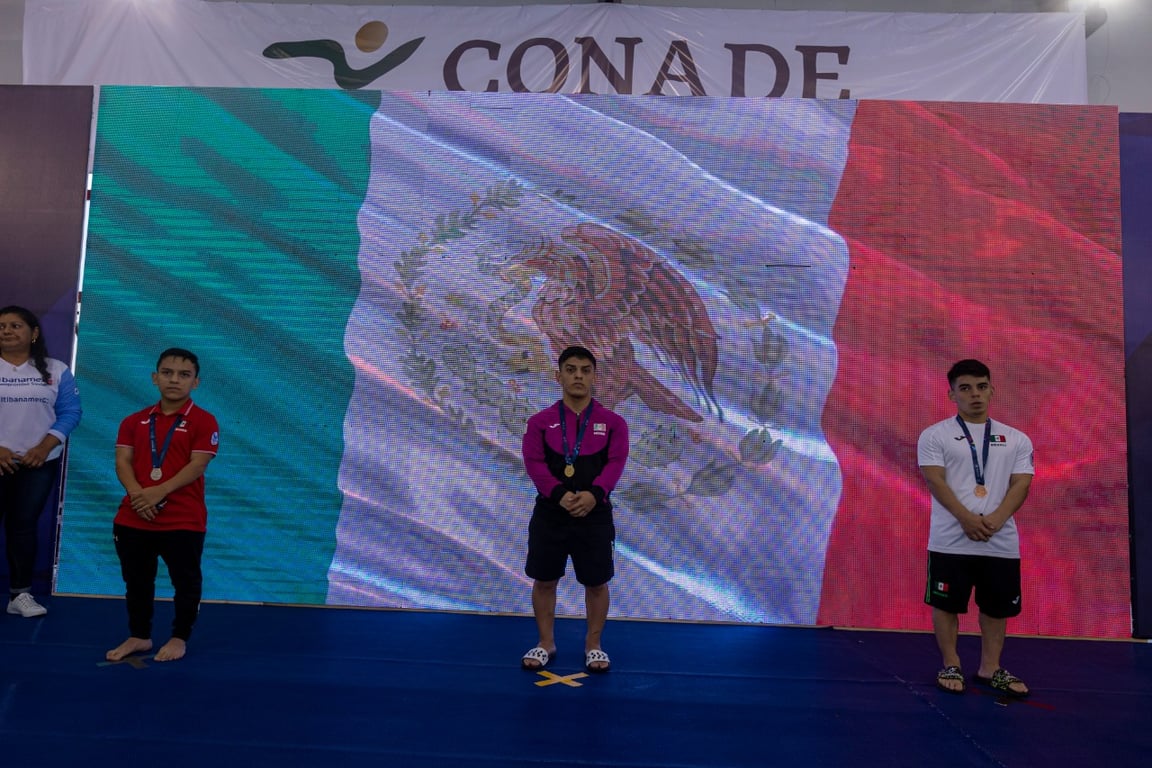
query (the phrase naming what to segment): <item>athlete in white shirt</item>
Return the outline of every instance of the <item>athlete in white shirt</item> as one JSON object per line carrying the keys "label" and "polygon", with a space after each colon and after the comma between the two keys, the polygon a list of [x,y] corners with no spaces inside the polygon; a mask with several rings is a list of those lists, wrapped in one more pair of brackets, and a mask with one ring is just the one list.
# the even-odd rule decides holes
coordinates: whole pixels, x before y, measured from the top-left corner
{"label": "athlete in white shirt", "polygon": [[970,359],[957,362],[948,373],[949,397],[957,406],[957,415],[926,428],[918,440],[918,462],[932,496],[928,578],[924,601],[933,607],[933,627],[944,665],[937,675],[937,686],[951,693],[964,693],[965,682],[958,653],[959,614],[966,613],[974,589],[982,640],[980,665],[973,679],[1011,697],[1022,698],[1028,695],[1028,686],[999,665],[1009,618],[1021,612],[1019,539],[1014,516],[1027,497],[1034,472],[1032,442],[1023,432],[991,419],[987,411],[994,392],[987,365]]}

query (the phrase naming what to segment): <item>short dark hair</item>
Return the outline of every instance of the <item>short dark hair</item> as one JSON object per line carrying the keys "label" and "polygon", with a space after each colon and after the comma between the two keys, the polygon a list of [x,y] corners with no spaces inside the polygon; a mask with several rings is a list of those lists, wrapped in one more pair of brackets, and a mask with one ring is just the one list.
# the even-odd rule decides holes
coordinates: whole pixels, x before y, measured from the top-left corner
{"label": "short dark hair", "polygon": [[194,353],[186,349],[173,347],[167,349],[160,354],[157,360],[156,369],[159,370],[160,364],[164,359],[170,357],[187,360],[193,364],[197,378],[200,372],[200,366],[198,356]]}
{"label": "short dark hair", "polygon": [[575,358],[587,359],[591,362],[594,369],[597,367],[597,361],[593,353],[583,346],[568,346],[560,353],[557,364],[559,369],[568,359]]}
{"label": "short dark hair", "polygon": [[957,379],[962,376],[970,376],[978,378],[991,378],[991,372],[987,365],[976,359],[965,359],[957,362],[951,367],[947,375],[950,388],[954,387]]}

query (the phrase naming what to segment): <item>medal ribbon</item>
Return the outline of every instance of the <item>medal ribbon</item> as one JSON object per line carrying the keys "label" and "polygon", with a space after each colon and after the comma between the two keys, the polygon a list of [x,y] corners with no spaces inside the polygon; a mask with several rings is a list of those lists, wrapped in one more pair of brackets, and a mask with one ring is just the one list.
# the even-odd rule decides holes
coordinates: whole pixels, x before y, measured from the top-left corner
{"label": "medal ribbon", "polygon": [[[984,477],[974,440],[964,420],[959,415],[956,418],[967,440],[971,450],[974,473],[977,486],[984,486]],[[983,437],[982,458],[983,467],[987,467],[991,434],[991,421],[990,419],[985,422],[985,428]]]}
{"label": "medal ribbon", "polygon": [[577,433],[574,448],[569,452],[566,430],[566,416],[563,401],[558,402],[562,444],[566,464],[572,467],[579,454],[586,428],[590,420],[593,405],[590,399],[582,422],[577,414]]}
{"label": "medal ribbon", "polygon": [[183,421],[183,415],[177,414],[160,450],[157,450],[156,437],[156,429],[157,413],[152,413],[149,417],[149,429],[152,464],[153,469],[159,469],[168,451],[170,444],[175,432]]}

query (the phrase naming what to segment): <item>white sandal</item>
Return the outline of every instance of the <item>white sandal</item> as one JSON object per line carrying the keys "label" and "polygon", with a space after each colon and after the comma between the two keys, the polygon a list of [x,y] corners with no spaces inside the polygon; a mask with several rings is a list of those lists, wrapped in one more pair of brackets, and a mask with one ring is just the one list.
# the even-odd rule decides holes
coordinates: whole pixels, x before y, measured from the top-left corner
{"label": "white sandal", "polygon": [[[533,671],[542,670],[554,657],[556,653],[550,653],[541,646],[536,646],[525,653],[522,658],[521,664],[523,669]],[[528,662],[536,662],[534,665]]]}
{"label": "white sandal", "polygon": [[[600,649],[594,649],[586,652],[586,660],[585,664],[587,672],[592,673],[603,673],[608,671],[611,667],[611,662],[607,653]],[[602,667],[597,667],[591,666],[595,663],[602,663],[606,665]]]}

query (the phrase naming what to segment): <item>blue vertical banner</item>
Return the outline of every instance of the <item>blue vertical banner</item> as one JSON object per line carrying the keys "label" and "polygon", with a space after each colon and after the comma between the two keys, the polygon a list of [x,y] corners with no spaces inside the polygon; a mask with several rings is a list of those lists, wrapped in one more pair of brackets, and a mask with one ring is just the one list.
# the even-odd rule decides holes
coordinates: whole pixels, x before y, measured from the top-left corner
{"label": "blue vertical banner", "polygon": [[1147,182],[1152,176],[1152,114],[1121,114],[1120,119],[1121,183],[1124,254],[1124,302],[1129,456],[1131,503],[1133,634],[1138,637],[1152,638],[1152,474],[1146,470],[1152,460],[1152,307],[1147,299],[1152,292],[1152,216],[1152,191]]}

